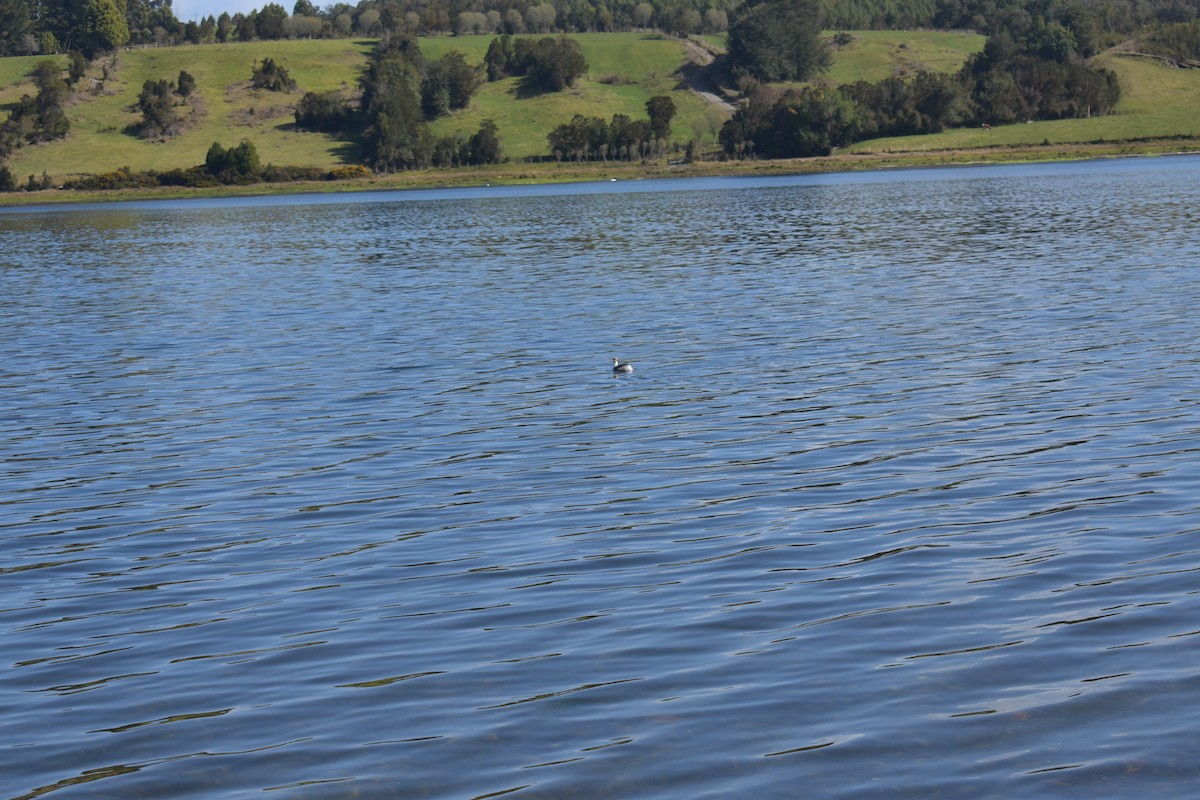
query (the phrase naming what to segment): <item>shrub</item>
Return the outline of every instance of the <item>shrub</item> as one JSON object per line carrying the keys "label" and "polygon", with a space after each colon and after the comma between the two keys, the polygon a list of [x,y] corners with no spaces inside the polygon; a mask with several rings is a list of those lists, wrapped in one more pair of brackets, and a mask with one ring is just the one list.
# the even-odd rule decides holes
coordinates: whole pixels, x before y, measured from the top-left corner
{"label": "shrub", "polygon": [[181,70],[178,77],[175,91],[178,95],[186,100],[196,89],[196,83],[194,77],[186,71]]}
{"label": "shrub", "polygon": [[88,65],[88,61],[84,55],[78,51],[72,51],[69,56],[69,62],[68,71],[70,84],[75,85],[85,75]]}
{"label": "shrub", "polygon": [[297,127],[305,130],[335,133],[343,131],[350,123],[353,114],[348,104],[337,91],[323,93],[307,92],[296,106],[295,115]]}
{"label": "shrub", "polygon": [[112,172],[82,177],[64,182],[63,189],[88,190],[107,190],[137,188],[147,188],[160,185],[158,179],[150,173],[144,172],[132,172],[129,167],[123,167]]}
{"label": "shrub", "polygon": [[178,134],[182,129],[182,118],[174,111],[174,85],[164,79],[145,81],[138,100],[138,105],[143,114],[143,121],[138,129],[141,138],[164,138]]}
{"label": "shrub", "polygon": [[268,182],[287,182],[324,180],[327,171],[319,167],[305,166],[281,166],[267,165],[256,175],[260,180]]}
{"label": "shrub", "polygon": [[328,180],[337,180],[358,179],[371,177],[372,173],[363,165],[350,165],[352,166],[339,167],[329,171],[325,177]]}
{"label": "shrub", "polygon": [[293,91],[296,87],[296,81],[292,79],[285,68],[269,57],[264,59],[261,65],[253,70],[252,77],[253,87],[273,91]]}

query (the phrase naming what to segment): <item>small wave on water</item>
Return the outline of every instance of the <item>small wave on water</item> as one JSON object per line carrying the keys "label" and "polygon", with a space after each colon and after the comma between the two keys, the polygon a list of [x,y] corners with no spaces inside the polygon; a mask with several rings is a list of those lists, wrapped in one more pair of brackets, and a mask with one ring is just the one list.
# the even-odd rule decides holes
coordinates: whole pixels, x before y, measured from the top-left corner
{"label": "small wave on water", "polygon": [[[439,196],[349,204],[171,207],[0,217],[16,259],[2,268],[0,621],[5,638],[0,786],[4,797],[557,798],[795,796],[830,798],[1184,797],[1200,778],[1194,763],[1200,505],[1196,210],[1197,158],[1012,169],[948,170],[626,194]],[[637,363],[635,374],[613,376],[612,352]]]}

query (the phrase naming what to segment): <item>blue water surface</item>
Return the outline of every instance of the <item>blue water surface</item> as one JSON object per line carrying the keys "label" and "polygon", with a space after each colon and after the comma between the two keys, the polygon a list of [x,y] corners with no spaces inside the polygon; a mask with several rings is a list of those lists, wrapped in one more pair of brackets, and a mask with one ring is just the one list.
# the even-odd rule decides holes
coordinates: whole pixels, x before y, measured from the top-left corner
{"label": "blue water surface", "polygon": [[[1200,792],[1200,581],[1200,157],[1172,157],[1068,164],[902,171],[786,178],[679,180],[36,208],[0,212],[0,632],[0,795],[6,798],[922,798],[1181,798]],[[612,356],[635,362],[633,375],[613,376]]]}

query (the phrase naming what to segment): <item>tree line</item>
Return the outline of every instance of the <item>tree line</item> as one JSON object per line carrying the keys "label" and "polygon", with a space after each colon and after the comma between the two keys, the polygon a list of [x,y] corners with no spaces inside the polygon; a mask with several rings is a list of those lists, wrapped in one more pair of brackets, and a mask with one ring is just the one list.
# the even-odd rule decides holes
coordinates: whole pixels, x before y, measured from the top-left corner
{"label": "tree line", "polygon": [[[312,0],[295,0],[290,9],[273,1],[249,12],[224,13],[182,23],[173,12],[171,0],[0,0],[0,56],[62,53],[79,50],[90,55],[110,47],[304,38],[375,37],[404,29],[416,35],[537,34],[657,30],[676,35],[726,32],[744,4],[739,0],[362,0],[356,3],[334,2],[319,8]],[[1147,26],[1200,20],[1200,8],[1189,0],[816,0],[818,16],[832,29],[973,29],[989,35],[1004,29],[1019,36],[1029,20],[1068,17],[1077,23],[1070,26],[1080,45],[1088,38],[1104,46]],[[787,12],[786,2],[774,10]]]}
{"label": "tree line", "polygon": [[1090,116],[1111,112],[1121,94],[1115,73],[1087,67],[1071,48],[1047,52],[1038,36],[1019,43],[1003,31],[989,37],[982,52],[971,57],[957,74],[919,72],[910,79],[891,77],[875,83],[861,81],[836,88],[813,86],[785,90],[764,84],[753,88],[748,102],[739,108],[719,133],[722,149],[728,156],[779,158],[827,155],[837,147],[875,137],[936,133],[953,126],[986,126],[1032,120]]}
{"label": "tree line", "polygon": [[632,160],[663,154],[669,145],[671,123],[676,113],[676,107],[669,96],[653,96],[646,102],[647,120],[635,120],[624,114],[615,114],[608,124],[601,118],[576,114],[570,122],[556,127],[547,137],[548,144],[556,160],[590,161],[595,160]]}

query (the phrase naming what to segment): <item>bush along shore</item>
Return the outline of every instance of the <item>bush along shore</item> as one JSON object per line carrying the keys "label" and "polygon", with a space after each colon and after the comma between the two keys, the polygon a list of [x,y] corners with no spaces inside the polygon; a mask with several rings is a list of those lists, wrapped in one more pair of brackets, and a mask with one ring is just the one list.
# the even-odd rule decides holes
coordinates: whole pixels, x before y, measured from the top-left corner
{"label": "bush along shore", "polygon": [[377,175],[358,167],[346,167],[355,174],[341,178],[332,174],[339,170],[311,172],[311,177],[300,177],[300,171],[292,171],[292,180],[280,182],[250,181],[192,186],[138,178],[119,188],[90,189],[81,179],[57,192],[51,184],[46,190],[0,194],[0,206],[294,194],[405,190],[558,183],[711,177],[744,177],[798,175],[849,171],[1027,163],[1200,153],[1200,138],[1179,138],[1116,142],[1098,142],[1061,145],[1027,145],[837,154],[825,157],[787,159],[678,162],[590,163],[509,163],[479,167],[413,170]]}
{"label": "bush along shore", "polygon": [[129,189],[145,189],[163,187],[213,188],[227,186],[246,186],[254,184],[282,184],[306,181],[352,181],[370,177],[372,173],[361,165],[349,165],[328,170],[316,167],[261,165],[254,145],[247,140],[228,150],[215,141],[210,149],[205,164],[187,168],[162,171],[134,171],[127,167],[107,173],[69,179],[62,184],[61,189],[96,192]]}

